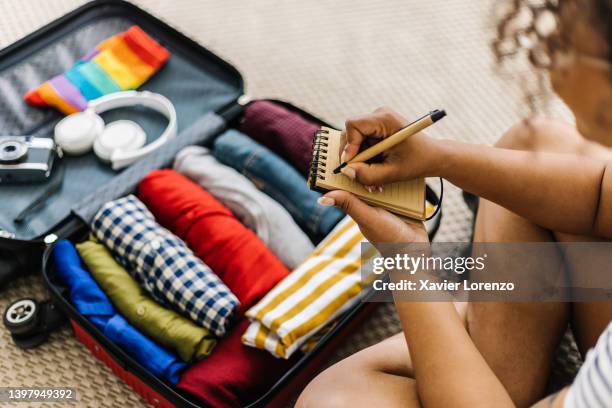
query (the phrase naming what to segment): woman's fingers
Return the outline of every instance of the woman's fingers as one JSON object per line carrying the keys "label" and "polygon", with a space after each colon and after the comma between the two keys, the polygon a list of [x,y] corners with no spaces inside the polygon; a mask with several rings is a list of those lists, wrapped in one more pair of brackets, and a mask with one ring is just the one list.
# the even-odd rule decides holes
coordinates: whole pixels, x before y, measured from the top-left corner
{"label": "woman's fingers", "polygon": [[318,204],[338,207],[344,212],[352,218],[361,226],[367,227],[371,224],[373,219],[377,218],[377,211],[375,208],[368,205],[349,192],[338,190],[327,193],[319,199]]}
{"label": "woman's fingers", "polygon": [[[376,138],[383,138],[393,134],[406,125],[407,121],[400,115],[389,108],[378,108],[377,110],[369,114],[354,117],[346,121],[345,126],[345,130],[342,132],[340,146],[340,161],[344,162],[348,161],[358,154],[367,138],[371,137]],[[390,166],[387,164],[371,164],[358,163],[344,168],[343,173],[350,178],[368,186],[375,185],[382,185],[397,180],[397,171],[394,166]]]}
{"label": "woman's fingers", "polygon": [[335,190],[327,193],[319,199],[319,204],[338,207],[350,216],[359,226],[361,231],[368,240],[374,244],[389,242],[398,243],[421,242],[428,242],[428,236],[421,222],[407,223],[384,209],[370,206],[352,194],[341,190]]}
{"label": "woman's fingers", "polygon": [[389,108],[379,108],[371,114],[362,115],[351,118],[346,121],[341,145],[340,158],[341,162],[347,161],[354,157],[360,150],[362,144],[367,137],[383,138],[391,135],[399,130],[405,125],[406,120],[394,111]]}
{"label": "woman's fingers", "polygon": [[362,144],[368,136],[378,136],[377,133],[378,128],[375,120],[373,120],[372,115],[364,115],[352,118],[346,121],[344,134],[345,136],[344,145],[340,153],[340,161],[344,162],[349,160],[359,153]]}
{"label": "woman's fingers", "polygon": [[399,172],[396,165],[392,163],[383,162],[381,163],[374,163],[370,164],[366,163],[353,163],[345,167],[341,171],[342,173],[352,180],[355,180],[366,186],[381,186],[401,179]]}

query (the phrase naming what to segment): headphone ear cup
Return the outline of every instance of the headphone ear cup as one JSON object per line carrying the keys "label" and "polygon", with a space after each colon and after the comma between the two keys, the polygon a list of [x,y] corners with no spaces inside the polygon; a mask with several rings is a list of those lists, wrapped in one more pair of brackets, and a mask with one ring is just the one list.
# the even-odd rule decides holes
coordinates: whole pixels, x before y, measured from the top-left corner
{"label": "headphone ear cup", "polygon": [[106,162],[110,161],[113,154],[118,151],[132,151],[142,148],[146,143],[146,133],[139,124],[129,120],[119,120],[108,124],[100,135],[95,141],[93,146],[94,152],[99,159]]}
{"label": "headphone ear cup", "polygon": [[57,123],[54,129],[54,138],[57,145],[66,153],[72,155],[80,155],[90,151],[95,141],[104,130],[105,126],[103,119],[93,111],[87,110],[82,112],[78,112],[67,116]]}

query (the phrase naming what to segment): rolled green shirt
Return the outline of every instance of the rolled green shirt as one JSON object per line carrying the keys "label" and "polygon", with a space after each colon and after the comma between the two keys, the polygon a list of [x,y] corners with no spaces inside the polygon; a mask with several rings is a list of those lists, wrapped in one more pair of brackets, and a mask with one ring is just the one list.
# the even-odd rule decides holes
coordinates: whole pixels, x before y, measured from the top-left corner
{"label": "rolled green shirt", "polygon": [[114,305],[131,324],[162,345],[175,350],[184,361],[199,360],[209,355],[216,344],[216,338],[206,329],[197,325],[190,320],[159,304],[148,295],[120,264],[116,262],[112,255],[106,247],[90,236],[90,240],[76,245],[78,251],[83,261],[94,278],[111,300]]}

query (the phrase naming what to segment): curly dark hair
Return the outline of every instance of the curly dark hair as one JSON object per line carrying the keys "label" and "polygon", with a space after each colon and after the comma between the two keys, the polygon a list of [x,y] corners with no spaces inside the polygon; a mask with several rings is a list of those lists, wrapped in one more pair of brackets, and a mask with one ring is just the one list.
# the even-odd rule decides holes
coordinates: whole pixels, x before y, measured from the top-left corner
{"label": "curly dark hair", "polygon": [[612,0],[496,0],[494,12],[498,19],[497,28],[497,36],[492,43],[492,49],[499,67],[513,59],[526,58],[536,70],[537,80],[535,89],[525,89],[526,101],[532,113],[538,110],[538,100],[547,93],[546,69],[550,67],[554,62],[552,57],[556,51],[563,51],[569,48],[569,35],[571,27],[560,27],[560,11],[562,7],[572,5],[585,14],[587,20],[608,44],[608,61],[612,62]]}

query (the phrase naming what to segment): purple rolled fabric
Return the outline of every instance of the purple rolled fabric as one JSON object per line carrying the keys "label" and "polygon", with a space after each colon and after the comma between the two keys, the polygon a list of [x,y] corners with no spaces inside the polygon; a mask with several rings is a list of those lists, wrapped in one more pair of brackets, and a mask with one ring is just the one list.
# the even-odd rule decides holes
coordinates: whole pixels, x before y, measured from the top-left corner
{"label": "purple rolled fabric", "polygon": [[319,125],[303,118],[297,113],[291,111],[278,104],[269,101],[261,100],[250,103],[245,109],[244,115],[240,125],[240,130],[252,138],[256,140],[284,158],[305,176],[307,176],[312,155],[312,143],[314,135],[319,129]]}
{"label": "purple rolled fabric", "polygon": [[77,88],[62,74],[56,76],[49,80],[49,82],[56,92],[61,97],[71,105],[81,111],[86,110],[88,102],[83,96],[78,88]]}

